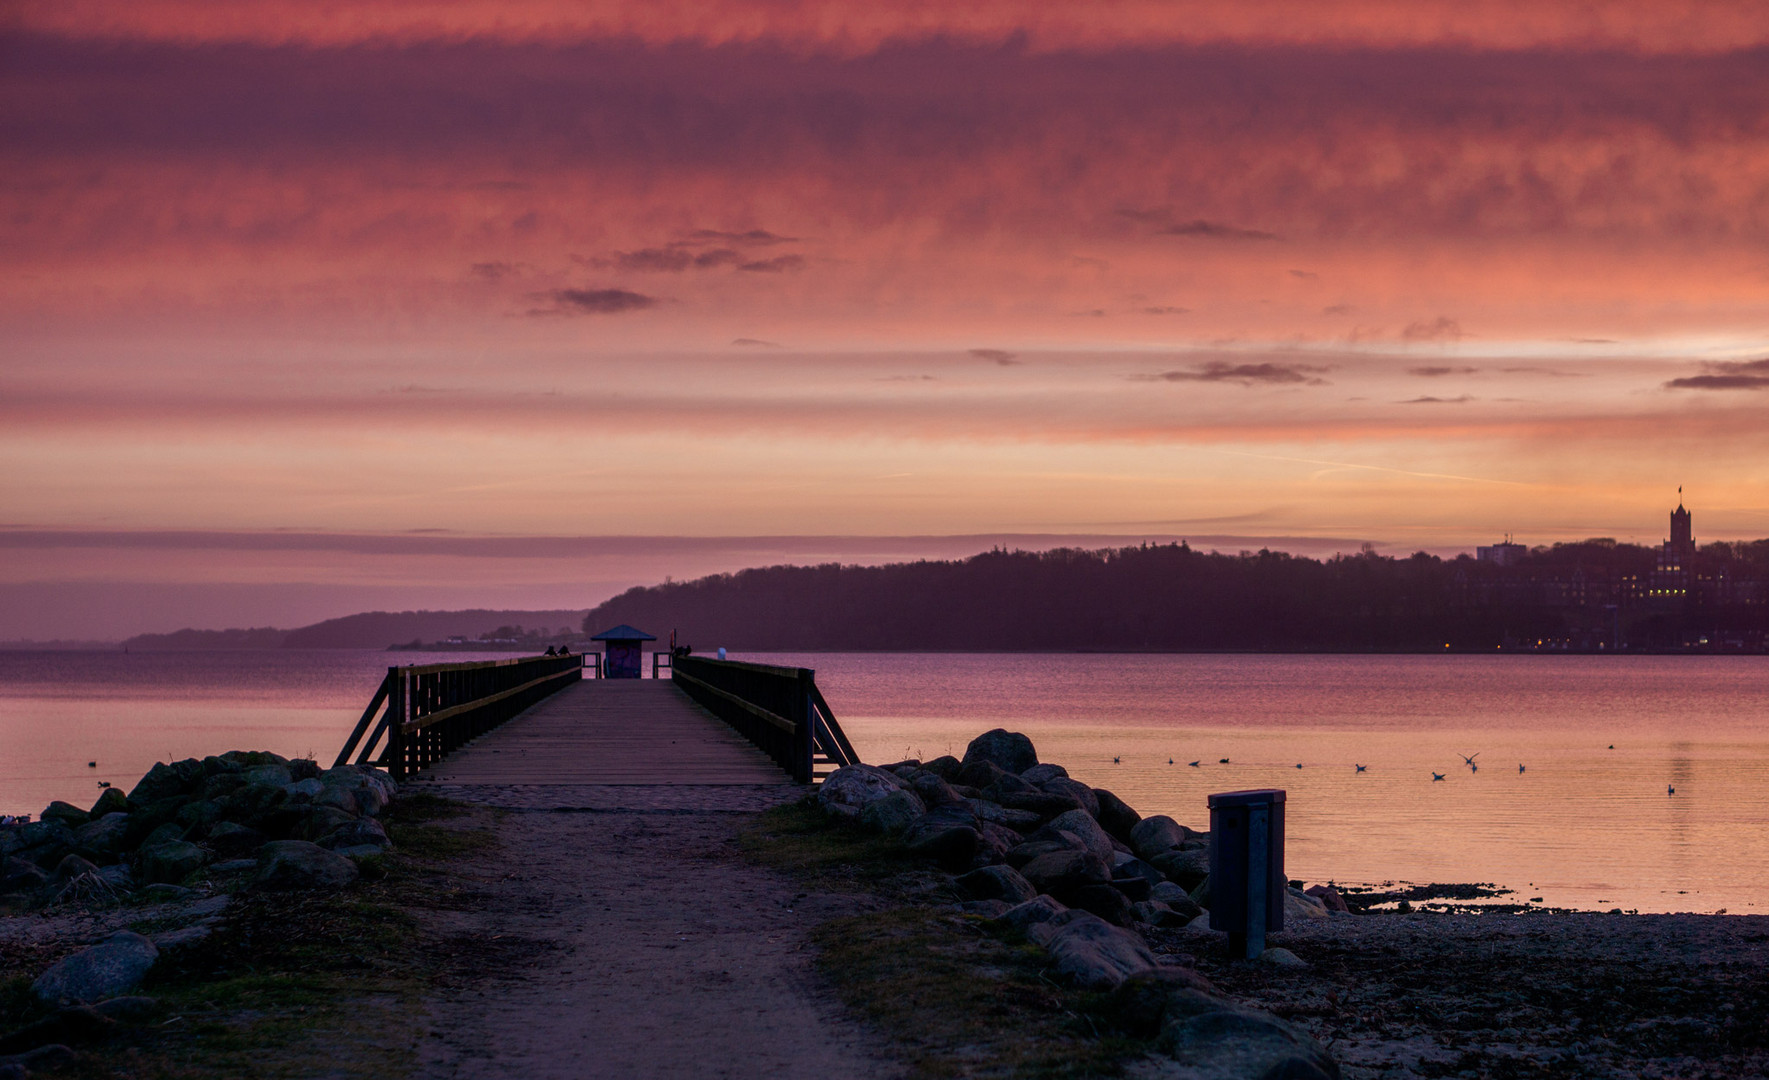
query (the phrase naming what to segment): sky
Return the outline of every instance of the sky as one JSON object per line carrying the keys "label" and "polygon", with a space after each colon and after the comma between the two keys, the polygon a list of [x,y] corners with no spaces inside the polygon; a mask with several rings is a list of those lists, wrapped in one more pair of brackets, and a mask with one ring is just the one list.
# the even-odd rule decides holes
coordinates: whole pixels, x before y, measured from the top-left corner
{"label": "sky", "polygon": [[109,638],[182,626],[295,625],[367,608],[586,607],[629,585],[780,562],[955,557],[985,549],[1185,539],[1204,548],[1452,553],[1511,534],[1529,545],[1601,535],[1656,544],[1682,486],[1700,540],[1769,537],[1769,15],[1738,2],[1301,2],[905,3],[769,0],[626,2],[12,0],[0,26],[0,638]]}

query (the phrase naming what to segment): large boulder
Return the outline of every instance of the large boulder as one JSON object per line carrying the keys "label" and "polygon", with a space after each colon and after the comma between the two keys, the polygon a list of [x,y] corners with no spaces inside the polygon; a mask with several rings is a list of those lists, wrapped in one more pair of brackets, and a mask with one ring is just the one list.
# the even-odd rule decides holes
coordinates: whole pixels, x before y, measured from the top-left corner
{"label": "large boulder", "polygon": [[1319,898],[1307,895],[1303,890],[1289,887],[1286,891],[1284,908],[1286,924],[1294,928],[1297,924],[1317,920],[1323,920],[1329,917],[1328,909]]}
{"label": "large boulder", "polygon": [[1193,832],[1167,815],[1156,815],[1141,819],[1130,831],[1129,847],[1142,859],[1151,860],[1156,856],[1179,847],[1193,836]]}
{"label": "large boulder", "polygon": [[974,867],[1005,863],[1007,853],[1021,842],[1022,838],[1018,832],[1003,826],[988,822],[979,822],[979,842],[970,864]]}
{"label": "large boulder", "polygon": [[381,822],[373,818],[349,819],[318,841],[320,846],[336,851],[371,848],[381,851],[391,850],[393,844]]}
{"label": "large boulder", "polygon": [[1071,810],[1084,809],[1080,800],[1069,794],[1052,793],[1041,790],[1023,792],[1001,793],[993,800],[1005,808],[1023,810],[1036,814],[1042,820],[1048,820]]}
{"label": "large boulder", "polygon": [[895,836],[904,833],[922,816],[927,812],[927,808],[915,792],[910,790],[898,790],[868,804],[859,812],[859,822],[866,829],[889,836]]}
{"label": "large boulder", "polygon": [[1128,926],[1135,920],[1131,899],[1120,889],[1110,885],[1087,885],[1077,890],[1072,899],[1072,906],[1090,912],[1117,926]]}
{"label": "large boulder", "polygon": [[1032,741],[1025,735],[998,728],[984,733],[971,741],[963,758],[965,765],[975,761],[987,761],[1008,772],[1019,774],[1039,763]]}
{"label": "large boulder", "polygon": [[255,881],[259,887],[274,890],[310,890],[343,888],[355,882],[360,874],[352,860],[307,841],[287,840],[267,843],[259,850],[259,871]]}
{"label": "large boulder", "polygon": [[860,763],[841,767],[824,779],[818,790],[818,803],[825,811],[849,818],[856,818],[867,805],[903,789],[903,784],[895,775],[876,767]]}
{"label": "large boulder", "polygon": [[1067,849],[1040,856],[1020,868],[1020,873],[1041,892],[1048,893],[1068,902],[1083,886],[1110,883],[1110,870],[1099,857],[1083,849]]}
{"label": "large boulder", "polygon": [[198,798],[186,803],[179,811],[173,821],[185,827],[188,835],[203,836],[211,826],[222,819],[221,804],[216,801]]}
{"label": "large boulder", "polygon": [[48,872],[31,860],[14,856],[7,856],[0,864],[0,894],[23,893],[31,893],[45,885],[49,879]]}
{"label": "large boulder", "polygon": [[216,824],[210,831],[206,843],[219,855],[230,857],[253,851],[269,839],[261,831],[233,822],[224,821]]}
{"label": "large boulder", "polygon": [[1173,850],[1146,860],[1171,881],[1189,890],[1194,889],[1209,875],[1210,859],[1208,850]]}
{"label": "large boulder", "polygon": [[130,810],[127,797],[123,791],[114,787],[105,787],[89,812],[89,818],[94,821],[98,820],[110,813],[126,812]]}
{"label": "large boulder", "polygon": [[125,812],[112,812],[89,822],[74,832],[74,848],[96,862],[105,863],[113,860],[106,856],[115,856],[127,850],[131,827],[131,815]]}
{"label": "large boulder", "polygon": [[1026,770],[1019,777],[1033,786],[1038,786],[1056,778],[1068,778],[1068,773],[1063,766],[1052,763],[1040,763]]}
{"label": "large boulder", "polygon": [[1113,990],[1127,978],[1156,970],[1156,961],[1141,937],[1132,931],[1118,927],[1089,912],[1070,909],[1044,922],[1033,924],[1027,931],[1029,938],[1046,949],[1053,957],[1057,974],[1077,986],[1091,990]]}
{"label": "large boulder", "polygon": [[327,785],[316,776],[311,776],[305,779],[295,780],[283,787],[291,802],[315,802],[327,789]]}
{"label": "large boulder", "polygon": [[956,780],[962,767],[962,762],[957,758],[951,755],[944,755],[921,764],[921,769],[939,776],[950,783]]}
{"label": "large boulder", "polygon": [[971,811],[982,821],[997,824],[1021,833],[1028,832],[1037,828],[1043,819],[1038,815],[1029,811],[1010,809],[983,798],[969,800],[968,804]]}
{"label": "large boulder", "polygon": [[1051,920],[1069,909],[1049,895],[1040,895],[1015,906],[997,916],[996,922],[1011,929],[1025,931],[1034,925]]}
{"label": "large boulder", "polygon": [[1114,880],[1134,877],[1142,879],[1151,887],[1157,884],[1168,884],[1162,874],[1151,865],[1125,852],[1116,851],[1111,861],[1112,871]]}
{"label": "large boulder", "polygon": [[247,751],[233,750],[219,756],[222,761],[234,764],[244,769],[270,764],[286,766],[290,764],[289,759],[268,751]]}
{"label": "large boulder", "polygon": [[66,957],[54,964],[32,984],[32,990],[39,1000],[49,1004],[88,1003],[125,994],[139,985],[158,957],[158,950],[147,938],[129,931],[120,931],[101,943]]}
{"label": "large boulder", "polygon": [[178,884],[207,862],[207,853],[196,845],[178,839],[143,848],[137,853],[135,876],[142,883],[157,883]]}
{"label": "large boulder", "polygon": [[1182,988],[1168,993],[1158,1046],[1179,1068],[1153,1075],[1215,1080],[1270,1077],[1274,1080],[1339,1080],[1340,1068],[1318,1043],[1295,1027],[1271,1015],[1196,989]]}
{"label": "large boulder", "polygon": [[1044,792],[1073,798],[1081,809],[1091,817],[1096,818],[1099,812],[1099,802],[1092,788],[1075,780],[1064,777],[1060,777],[1045,782],[1039,788]]}
{"label": "large boulder", "polygon": [[959,877],[955,883],[970,899],[990,899],[1006,901],[1010,904],[1019,904],[1038,896],[1038,890],[1016,871],[1004,865],[991,865],[976,869]]}
{"label": "large boulder", "polygon": [[1328,912],[1349,913],[1349,908],[1343,897],[1336,888],[1330,885],[1317,885],[1310,886],[1303,890],[1305,894],[1320,901]]}
{"label": "large boulder", "polygon": [[87,811],[57,799],[44,809],[39,816],[40,821],[60,821],[71,829],[76,829],[85,824],[91,819]]}
{"label": "large boulder", "polygon": [[247,784],[262,784],[285,788],[294,781],[292,775],[286,764],[267,764],[248,768],[243,775]]}
{"label": "large boulder", "polygon": [[1027,840],[1015,846],[1005,853],[1004,861],[1018,869],[1022,869],[1039,857],[1053,853],[1074,850],[1086,850],[1085,846],[1073,833],[1060,833],[1039,838]]}
{"label": "large boulder", "polygon": [[942,807],[929,812],[911,824],[903,836],[903,842],[909,853],[934,859],[943,865],[954,869],[968,867],[981,841],[979,822],[962,807]]}
{"label": "large boulder", "polygon": [[926,807],[931,808],[959,803],[964,801],[947,782],[937,775],[929,772],[918,772],[910,782],[910,786]]}
{"label": "large boulder", "polygon": [[1141,820],[1140,814],[1107,789],[1097,788],[1092,790],[1098,802],[1099,810],[1096,816],[1101,826],[1114,838],[1127,846],[1131,846],[1131,835],[1135,827]]}
{"label": "large boulder", "polygon": [[1070,833],[1080,840],[1084,847],[1109,866],[1114,862],[1115,849],[1112,839],[1090,814],[1082,810],[1071,810],[1056,817],[1030,838],[1035,839],[1048,837],[1053,832]]}
{"label": "large boulder", "polygon": [[981,787],[982,797],[990,799],[997,799],[1003,795],[1039,791],[1038,787],[1022,778],[986,762],[977,762],[971,766],[971,770],[980,770],[989,774],[989,782]]}
{"label": "large boulder", "polygon": [[306,812],[290,832],[293,839],[318,841],[337,830],[361,820],[335,807],[307,804],[303,808]]}
{"label": "large boulder", "polygon": [[156,763],[126,796],[132,807],[188,794],[205,780],[208,774],[200,760],[187,759],[171,763]]}
{"label": "large boulder", "polygon": [[[397,792],[397,784],[386,772],[364,765],[345,765],[319,772],[318,777],[327,787],[350,792],[357,805],[354,812],[377,817]],[[324,804],[330,800],[323,794],[314,801]]]}
{"label": "large boulder", "polygon": [[957,774],[951,782],[983,791],[997,792],[1013,788],[1001,788],[1001,784],[1011,779],[1022,788],[1029,788],[995,763],[984,759],[963,761]]}

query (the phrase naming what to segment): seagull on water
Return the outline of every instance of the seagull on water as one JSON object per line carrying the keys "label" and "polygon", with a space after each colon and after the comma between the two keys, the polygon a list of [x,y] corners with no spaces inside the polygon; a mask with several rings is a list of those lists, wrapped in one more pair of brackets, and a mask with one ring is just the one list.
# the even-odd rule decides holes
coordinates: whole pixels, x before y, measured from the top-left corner
{"label": "seagull on water", "polygon": [[1367,767],[1361,764],[1354,764],[1356,772],[1361,773],[1365,772]]}
{"label": "seagull on water", "polygon": [[1226,764],[1231,760],[1225,757],[1220,759],[1219,758],[1219,763]]}
{"label": "seagull on water", "polygon": [[1201,759],[1199,760],[1195,760],[1188,763],[1189,767],[1201,767]]}
{"label": "seagull on water", "polygon": [[1675,790],[1674,786],[1668,786],[1667,794],[1671,795],[1675,795]]}
{"label": "seagull on water", "polygon": [[1120,764],[1120,757],[1114,755],[1113,762],[1115,764]]}
{"label": "seagull on water", "polygon": [[1175,764],[1175,762],[1173,758],[1169,758],[1169,764],[1171,765]]}
{"label": "seagull on water", "polygon": [[1301,763],[1297,763],[1295,767],[1299,770],[1303,768],[1303,764]]}
{"label": "seagull on water", "polygon": [[1445,774],[1433,772],[1432,774],[1432,778],[1434,782],[1445,780]]}
{"label": "seagull on water", "polygon": [[1519,774],[1525,773],[1525,766],[1520,763],[1518,767]]}
{"label": "seagull on water", "polygon": [[1465,762],[1470,768],[1472,772],[1478,772],[1478,766],[1474,759],[1479,756],[1479,752],[1473,755],[1467,755],[1465,754],[1459,755],[1464,757]]}

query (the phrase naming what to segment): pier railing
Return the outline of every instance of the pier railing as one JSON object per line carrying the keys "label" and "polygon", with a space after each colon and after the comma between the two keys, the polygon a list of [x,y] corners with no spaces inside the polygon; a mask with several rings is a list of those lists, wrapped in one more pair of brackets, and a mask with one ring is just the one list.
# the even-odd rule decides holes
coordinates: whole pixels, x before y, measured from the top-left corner
{"label": "pier railing", "polygon": [[373,764],[387,769],[396,779],[406,779],[473,739],[499,725],[545,697],[584,677],[586,670],[581,654],[387,668],[387,674],[333,765],[347,764],[355,752],[357,764]]}
{"label": "pier railing", "polygon": [[815,683],[813,669],[774,666],[685,655],[671,658],[672,681],[692,698],[746,737],[801,783],[812,783],[819,775],[819,766],[830,769],[860,761]]}

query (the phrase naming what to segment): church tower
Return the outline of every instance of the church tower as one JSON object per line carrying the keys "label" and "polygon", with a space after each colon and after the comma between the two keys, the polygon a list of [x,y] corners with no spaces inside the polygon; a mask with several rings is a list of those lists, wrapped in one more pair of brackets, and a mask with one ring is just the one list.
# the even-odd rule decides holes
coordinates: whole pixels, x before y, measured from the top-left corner
{"label": "church tower", "polygon": [[1678,507],[1670,514],[1670,546],[1677,554],[1686,558],[1693,556],[1695,546],[1692,534],[1692,517],[1689,511],[1683,507],[1680,500]]}

